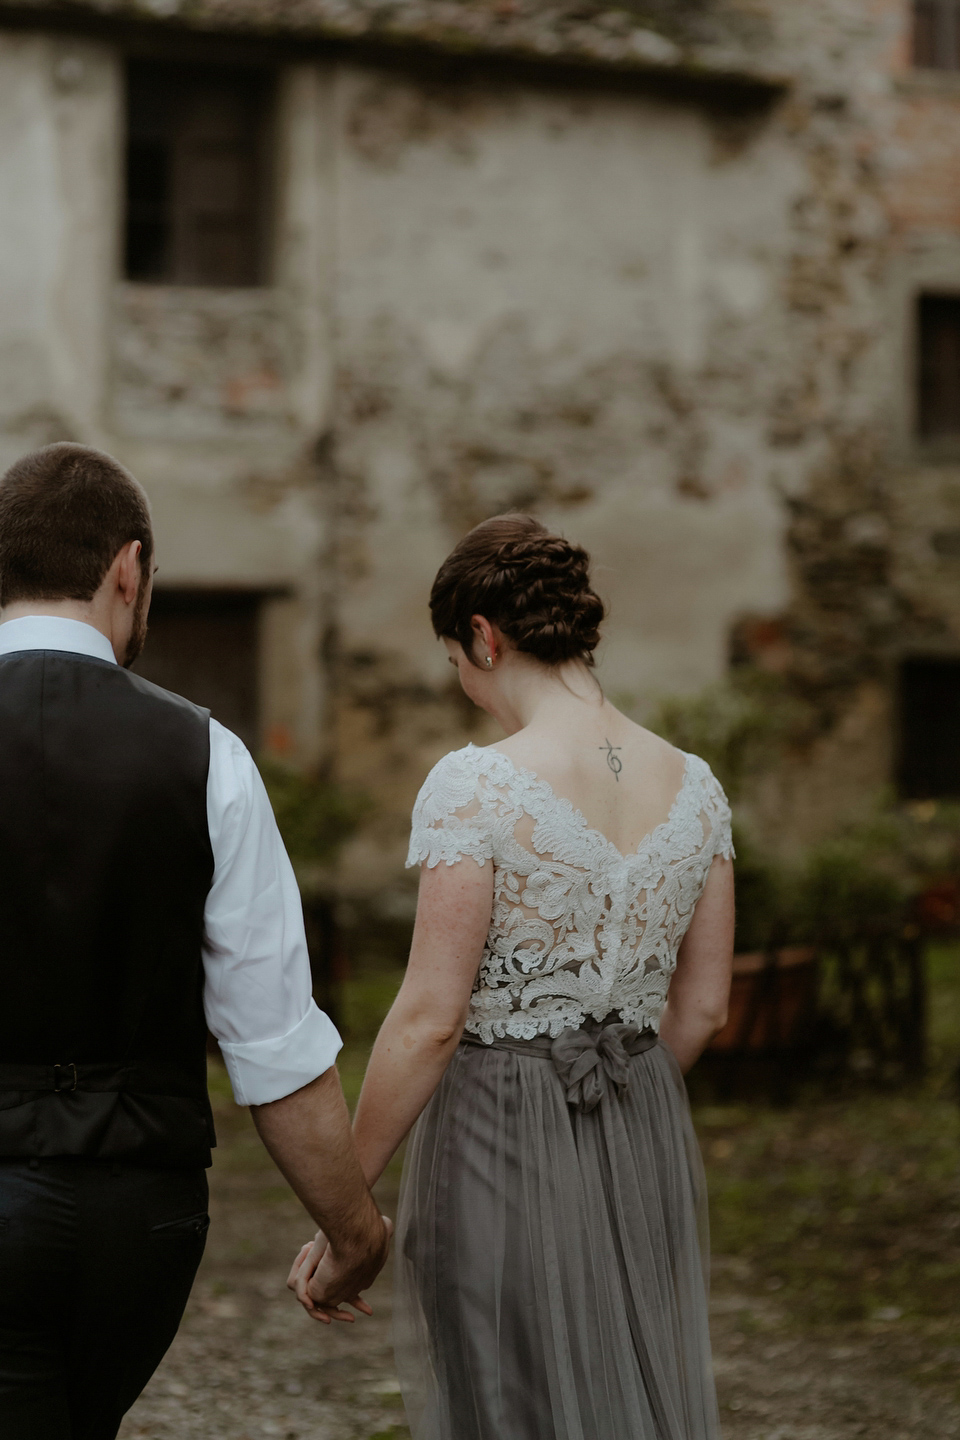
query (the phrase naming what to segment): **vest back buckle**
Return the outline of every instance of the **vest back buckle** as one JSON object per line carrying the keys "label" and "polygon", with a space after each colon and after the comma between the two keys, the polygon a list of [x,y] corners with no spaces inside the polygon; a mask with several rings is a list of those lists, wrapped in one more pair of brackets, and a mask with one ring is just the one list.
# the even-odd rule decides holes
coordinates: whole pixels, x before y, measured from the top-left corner
{"label": "vest back buckle", "polygon": [[[54,1064],[54,1093],[72,1092],[77,1089],[78,1080],[77,1067],[73,1062],[64,1065]],[[72,1076],[68,1072],[72,1072]]]}

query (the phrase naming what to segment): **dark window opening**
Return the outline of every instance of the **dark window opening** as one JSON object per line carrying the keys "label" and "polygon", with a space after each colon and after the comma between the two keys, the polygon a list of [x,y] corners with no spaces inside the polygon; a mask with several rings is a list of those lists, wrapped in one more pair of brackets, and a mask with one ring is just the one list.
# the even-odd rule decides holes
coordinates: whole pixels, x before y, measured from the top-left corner
{"label": "dark window opening", "polygon": [[899,692],[899,747],[898,784],[901,795],[908,799],[960,798],[960,659],[911,658],[901,663]]}
{"label": "dark window opening", "polygon": [[918,424],[921,437],[927,439],[960,438],[960,297],[953,295],[928,295],[920,296],[918,323]]}
{"label": "dark window opening", "polygon": [[147,643],[134,668],[139,675],[208,709],[214,717],[240,737],[254,751],[259,743],[258,665],[260,594],[247,592],[160,589],[155,592],[150,610]]}
{"label": "dark window opening", "polygon": [[268,183],[269,82],[263,72],[172,64],[135,62],[128,67],[127,85],[126,212],[125,275],[132,280],[216,286],[249,286],[263,283],[265,266],[264,229]]}
{"label": "dark window opening", "polygon": [[913,0],[913,62],[916,67],[947,70],[960,70],[960,0]]}

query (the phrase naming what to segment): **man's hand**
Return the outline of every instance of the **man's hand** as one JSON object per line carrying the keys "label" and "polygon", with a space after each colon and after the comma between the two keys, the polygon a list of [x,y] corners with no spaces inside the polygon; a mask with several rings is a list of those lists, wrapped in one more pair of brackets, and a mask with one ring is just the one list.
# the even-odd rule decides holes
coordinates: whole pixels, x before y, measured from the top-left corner
{"label": "man's hand", "polygon": [[388,1217],[380,1216],[381,1230],[365,1253],[347,1257],[337,1254],[322,1231],[318,1231],[314,1241],[303,1246],[294,1262],[286,1283],[310,1316],[326,1324],[335,1319],[353,1323],[354,1316],[338,1307],[342,1304],[349,1304],[360,1313],[372,1315],[371,1307],[360,1297],[360,1292],[373,1282],[385,1262],[394,1225]]}
{"label": "man's hand", "polygon": [[[322,1232],[311,1246],[303,1248],[288,1283],[304,1304],[309,1282],[311,1305],[304,1305],[318,1319],[354,1319],[337,1308],[345,1301],[366,1314],[370,1308],[358,1300],[361,1291],[372,1283],[387,1258],[392,1225],[381,1217],[363,1175],[351,1135],[349,1116],[335,1066],[314,1081],[278,1101],[251,1108],[255,1124],[269,1152]],[[311,1264],[298,1289],[297,1278],[309,1254]]]}

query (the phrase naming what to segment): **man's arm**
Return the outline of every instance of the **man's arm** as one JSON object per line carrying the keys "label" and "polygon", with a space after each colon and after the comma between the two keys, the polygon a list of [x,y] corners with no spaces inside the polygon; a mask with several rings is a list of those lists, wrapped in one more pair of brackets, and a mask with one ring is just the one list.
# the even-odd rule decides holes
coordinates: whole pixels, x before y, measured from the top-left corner
{"label": "man's arm", "polygon": [[363,1177],[352,1138],[350,1121],[335,1065],[311,1083],[279,1100],[251,1107],[251,1113],[265,1147],[329,1242],[322,1268],[310,1290],[316,1307],[334,1311],[342,1301],[367,1309],[357,1301],[361,1291],[372,1283],[386,1259],[391,1228],[379,1213]]}
{"label": "man's arm", "polygon": [[[402,987],[378,1035],[366,1073],[354,1127],[360,1166],[368,1182],[374,1183],[435,1090],[460,1039],[489,924],[493,883],[492,867],[465,857],[453,866],[422,867],[416,922],[409,961]],[[313,1303],[329,1286],[329,1252],[324,1251],[325,1237],[321,1234],[315,1244],[303,1246],[293,1265],[288,1283],[309,1313],[316,1315]]]}
{"label": "man's arm", "polygon": [[215,869],[204,912],[204,1004],[208,1025],[219,1041],[237,1103],[249,1106],[264,1144],[305,1206],[332,1238],[321,1268],[311,1282],[311,1313],[328,1320],[315,1304],[335,1307],[341,1299],[367,1310],[357,1293],[372,1280],[385,1259],[388,1236],[364,1181],[352,1146],[348,1116],[334,1063],[342,1042],[330,1020],[315,1006],[300,897],[294,873],[285,851],[262,780],[242,742],[211,719],[207,800],[208,824]]}

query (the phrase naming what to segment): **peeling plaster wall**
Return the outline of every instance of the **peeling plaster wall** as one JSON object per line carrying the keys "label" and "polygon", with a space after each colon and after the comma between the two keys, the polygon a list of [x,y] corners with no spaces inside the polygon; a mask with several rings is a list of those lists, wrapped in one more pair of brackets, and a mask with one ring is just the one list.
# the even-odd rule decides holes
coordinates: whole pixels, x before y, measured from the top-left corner
{"label": "peeling plaster wall", "polygon": [[[431,634],[425,601],[433,574],[448,549],[472,522],[510,506],[533,510],[590,549],[610,614],[598,672],[607,690],[639,713],[658,693],[694,690],[725,672],[730,626],[742,613],[779,613],[790,594],[783,534],[789,518],[778,492],[801,484],[803,458],[770,435],[770,417],[791,368],[792,335],[783,292],[791,251],[791,212],[806,178],[789,144],[762,119],[732,127],[694,107],[618,95],[567,95],[502,87],[431,88],[349,69],[338,77],[339,168],[337,467],[341,500],[342,589],[339,616],[344,712],[340,761],[344,775],[396,798],[396,824],[376,837],[398,848],[415,782],[441,750],[466,738],[465,713],[450,700],[446,656]],[[352,878],[377,870],[369,840],[356,845]]]}
{"label": "peeling plaster wall", "polygon": [[104,447],[134,471],[152,498],[163,584],[258,589],[276,596],[264,605],[262,670],[263,731],[305,762],[317,758],[322,744],[325,686],[320,654],[329,609],[322,563],[329,541],[316,448],[329,422],[332,357],[329,258],[324,247],[332,230],[329,165],[329,84],[316,66],[292,67],[282,77],[278,99],[275,270],[272,285],[261,290],[225,291],[124,284],[119,267],[123,110],[122,56],[111,45],[0,32],[0,467],[38,445],[66,437]]}
{"label": "peeling plaster wall", "polygon": [[326,682],[321,655],[330,602],[326,557],[330,541],[319,447],[330,422],[333,355],[330,240],[333,230],[331,86],[321,66],[289,66],[278,79],[273,283],[261,289],[215,290],[115,283],[113,294],[111,428],[115,448],[145,482],[154,504],[162,564],[167,584],[251,587],[276,594],[266,605],[261,628],[261,702],[263,739],[305,764],[320,759],[326,722]]}
{"label": "peeling plaster wall", "polygon": [[960,448],[932,453],[915,440],[916,297],[924,288],[960,294],[960,79],[912,70],[907,0],[790,4],[772,3],[770,64],[795,75],[793,90],[770,110],[733,117],[691,103],[492,86],[425,86],[354,70],[340,76],[339,314],[337,443],[342,537],[343,764],[347,774],[383,785],[397,823],[356,845],[351,883],[383,867],[372,840],[401,851],[404,809],[429,761],[468,734],[469,713],[444,696],[444,663],[426,628],[425,597],[433,568],[468,524],[511,503],[533,510],[590,548],[611,613],[599,671],[608,691],[639,714],[657,692],[695,690],[726,669],[731,628],[742,616],[770,617],[778,640],[769,658],[812,708],[815,732],[753,798],[754,821],[772,844],[799,845],[870,809],[894,775],[896,665],[908,653],[960,654]]}
{"label": "peeling plaster wall", "polygon": [[118,67],[109,48],[24,35],[2,35],[0,43],[0,197],[4,222],[0,228],[0,465],[46,439],[93,434],[100,420],[109,363],[108,333],[118,200],[116,174],[119,97]]}
{"label": "peeling plaster wall", "polygon": [[695,690],[725,672],[732,628],[751,615],[774,621],[776,662],[820,718],[809,744],[763,786],[755,815],[770,837],[811,838],[869,803],[892,774],[894,667],[905,652],[960,653],[960,452],[924,450],[914,439],[915,302],[923,287],[960,292],[960,80],[910,70],[908,0],[774,0],[758,5],[757,64],[794,82],[779,102],[732,110],[701,99],[613,88],[500,78],[452,78],[340,60],[287,66],[279,80],[273,277],[260,291],[198,291],[122,284],[118,268],[122,60],[110,43],[0,31],[0,461],[62,435],[106,445],[142,477],[154,500],[164,575],[169,583],[247,585],[277,591],[264,616],[265,721],[306,761],[324,756],[378,800],[378,814],[345,855],[345,890],[405,904],[398,878],[410,804],[426,768],[444,749],[494,732],[460,700],[428,624],[426,597],[436,566],[469,524],[510,505],[532,510],[590,548],[610,613],[599,671],[608,692],[640,716],[658,693]]}
{"label": "peeling plaster wall", "polygon": [[893,779],[896,742],[896,671],[902,656],[919,653],[960,655],[960,450],[932,452],[916,439],[916,303],[923,289],[960,293],[960,220],[954,183],[960,158],[960,82],[956,75],[911,68],[911,8],[906,0],[864,0],[855,6],[824,0],[807,6],[777,5],[780,52],[792,54],[797,85],[777,118],[805,172],[802,202],[793,209],[789,303],[794,337],[790,387],[784,386],[784,432],[807,458],[799,485],[788,495],[790,600],[783,617],[792,680],[820,710],[822,732],[767,788],[767,833],[787,828],[794,842],[820,835],[847,816],[867,811]]}

